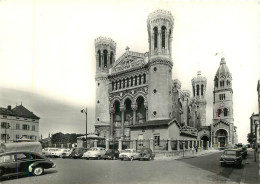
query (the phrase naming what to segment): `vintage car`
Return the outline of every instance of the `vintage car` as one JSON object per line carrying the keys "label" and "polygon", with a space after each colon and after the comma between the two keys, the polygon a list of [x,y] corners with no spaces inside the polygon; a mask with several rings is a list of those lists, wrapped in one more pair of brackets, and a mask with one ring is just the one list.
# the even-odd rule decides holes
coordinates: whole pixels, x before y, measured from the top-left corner
{"label": "vintage car", "polygon": [[119,158],[119,151],[115,149],[110,149],[106,151],[105,155],[102,156],[102,159],[107,160],[107,159],[110,160],[114,160]]}
{"label": "vintage car", "polygon": [[42,150],[42,154],[46,157],[52,157],[53,153],[54,152],[59,150],[59,148],[45,148]]}
{"label": "vintage car", "polygon": [[56,167],[56,165],[51,161],[45,157],[35,152],[25,151],[19,151],[15,152],[7,152],[0,154],[0,176],[2,177],[22,174],[31,173],[36,176],[42,175],[44,173],[44,169],[47,169]]}
{"label": "vintage car", "polygon": [[119,159],[122,160],[132,160],[130,161],[137,159],[141,158],[140,157],[140,153],[133,149],[124,149],[126,150],[122,150],[119,155]]}
{"label": "vintage car", "polygon": [[68,149],[69,151],[62,152],[60,156],[60,158],[69,158],[71,154],[74,149],[73,147],[72,149]]}
{"label": "vintage car", "polygon": [[71,150],[69,149],[58,149],[52,152],[51,153],[51,157],[61,157],[62,153],[67,153]]}
{"label": "vintage car", "polygon": [[86,152],[83,154],[82,158],[89,159],[100,159],[104,156],[106,152],[105,148],[99,147],[93,147],[91,148]]}
{"label": "vintage car", "polygon": [[71,153],[69,157],[72,158],[77,159],[78,158],[82,158],[83,154],[89,149],[85,148],[74,148]]}
{"label": "vintage car", "polygon": [[139,160],[149,160],[149,161],[154,159],[155,155],[150,148],[143,148],[143,150],[142,148],[140,152],[140,156]]}
{"label": "vintage car", "polygon": [[229,164],[231,165],[240,166],[238,167],[242,166],[242,156],[240,150],[236,149],[226,149],[221,156],[220,160],[221,166],[224,166]]}
{"label": "vintage car", "polygon": [[247,156],[247,147],[244,145],[242,145],[238,144],[233,147],[238,150],[239,150],[241,154],[243,159],[245,159]]}

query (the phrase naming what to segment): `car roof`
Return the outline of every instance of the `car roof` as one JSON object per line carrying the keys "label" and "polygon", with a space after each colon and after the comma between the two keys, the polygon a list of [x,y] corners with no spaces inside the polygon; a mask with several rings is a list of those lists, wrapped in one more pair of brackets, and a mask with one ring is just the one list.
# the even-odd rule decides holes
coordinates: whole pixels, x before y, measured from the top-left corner
{"label": "car roof", "polygon": [[26,153],[40,155],[39,153],[30,151],[10,151],[12,152],[8,152],[0,153],[0,156],[11,154],[13,154]]}

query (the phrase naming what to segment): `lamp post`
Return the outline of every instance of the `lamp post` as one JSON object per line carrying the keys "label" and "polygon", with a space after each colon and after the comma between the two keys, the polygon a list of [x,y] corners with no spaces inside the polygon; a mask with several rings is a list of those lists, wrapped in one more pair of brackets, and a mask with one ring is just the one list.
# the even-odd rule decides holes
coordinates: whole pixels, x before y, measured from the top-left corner
{"label": "lamp post", "polygon": [[81,113],[85,113],[86,117],[86,149],[87,147],[87,106],[85,111],[85,109],[83,109],[82,108]]}
{"label": "lamp post", "polygon": [[255,124],[255,163],[256,161],[256,155],[258,151],[258,145],[257,138],[258,140],[257,135],[257,128],[259,124],[258,120],[257,122],[256,120],[254,124]]}

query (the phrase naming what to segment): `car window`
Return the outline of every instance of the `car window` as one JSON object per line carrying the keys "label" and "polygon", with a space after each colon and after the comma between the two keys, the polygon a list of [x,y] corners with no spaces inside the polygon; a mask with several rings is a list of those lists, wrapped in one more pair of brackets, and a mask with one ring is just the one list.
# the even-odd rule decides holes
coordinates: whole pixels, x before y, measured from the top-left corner
{"label": "car window", "polygon": [[225,151],[225,153],[223,154],[230,155],[236,155],[236,151]]}
{"label": "car window", "polygon": [[0,159],[0,163],[6,163],[15,161],[14,155],[3,155],[5,156],[1,156]]}

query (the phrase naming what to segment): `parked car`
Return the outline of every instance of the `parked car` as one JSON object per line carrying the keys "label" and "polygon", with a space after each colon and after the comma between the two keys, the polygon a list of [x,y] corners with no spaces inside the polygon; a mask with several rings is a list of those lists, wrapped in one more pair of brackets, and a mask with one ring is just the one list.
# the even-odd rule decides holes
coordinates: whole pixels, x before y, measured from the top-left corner
{"label": "parked car", "polygon": [[107,160],[107,159],[112,160],[118,159],[119,157],[119,151],[115,149],[110,149],[106,151],[105,155],[102,156],[102,159]]}
{"label": "parked car", "polygon": [[50,157],[57,157],[57,152],[60,152],[62,150],[59,148],[54,148],[50,149]]}
{"label": "parked car", "polygon": [[236,149],[239,150],[241,154],[243,159],[245,159],[247,156],[247,150],[246,146],[242,145],[244,146],[239,147],[241,146],[238,147],[238,146],[233,147]]}
{"label": "parked car", "polygon": [[16,152],[7,152],[0,154],[0,176],[2,177],[21,174],[24,173],[31,173],[36,176],[38,176],[43,174],[45,169],[53,168],[57,166],[51,161],[47,158],[35,152],[25,151],[18,151]]}
{"label": "parked car", "polygon": [[45,148],[42,150],[42,154],[47,157],[51,157],[51,152],[55,151],[56,150],[58,149],[56,148]]}
{"label": "parked car", "polygon": [[67,153],[71,150],[69,149],[58,149],[58,150],[51,152],[51,156],[54,157],[61,157],[62,153]]}
{"label": "parked car", "polygon": [[66,152],[62,152],[60,156],[62,158],[69,158],[71,154],[74,149],[74,148],[70,149],[67,150],[70,150]]}
{"label": "parked car", "polygon": [[132,160],[139,159],[140,157],[140,153],[133,149],[126,149],[122,151],[121,151],[119,155],[119,159],[124,160]]}
{"label": "parked car", "polygon": [[226,149],[225,151],[224,149],[224,153],[221,156],[220,160],[221,166],[224,166],[228,164],[232,165],[239,166],[239,167],[242,166],[242,156],[240,150],[236,149]]}
{"label": "parked car", "polygon": [[87,150],[87,148],[74,148],[70,155],[70,158],[75,158],[73,159],[81,158],[83,155]]}
{"label": "parked car", "polygon": [[105,148],[99,147],[93,147],[91,148],[86,152],[83,154],[82,158],[89,159],[100,159],[104,156],[106,152]]}
{"label": "parked car", "polygon": [[139,160],[153,160],[155,156],[155,155],[150,148],[143,148],[143,150],[142,148],[140,152],[140,156]]}

